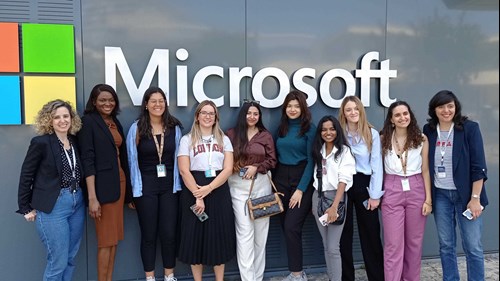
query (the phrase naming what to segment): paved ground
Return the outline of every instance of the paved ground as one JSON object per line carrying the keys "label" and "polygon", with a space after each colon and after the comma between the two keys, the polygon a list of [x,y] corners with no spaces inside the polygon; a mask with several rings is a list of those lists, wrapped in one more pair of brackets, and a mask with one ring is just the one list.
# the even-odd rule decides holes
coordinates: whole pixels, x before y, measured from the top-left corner
{"label": "paved ground", "polygon": [[[422,261],[422,266],[421,281],[438,281],[442,280],[442,273],[440,261],[439,259],[428,259]],[[494,254],[489,254],[485,255],[485,281],[499,281],[499,253]],[[461,281],[467,280],[465,257],[459,257],[459,266]],[[309,281],[328,281],[328,278],[325,273],[310,273],[308,276]],[[356,281],[368,281],[363,267],[356,270]],[[266,279],[263,281],[281,281],[283,277],[278,276]]]}

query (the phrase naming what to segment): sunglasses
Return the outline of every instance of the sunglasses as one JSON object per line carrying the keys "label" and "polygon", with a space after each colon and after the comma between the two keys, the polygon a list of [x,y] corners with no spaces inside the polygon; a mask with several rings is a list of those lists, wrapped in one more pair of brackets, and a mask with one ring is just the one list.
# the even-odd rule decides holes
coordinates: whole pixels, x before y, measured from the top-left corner
{"label": "sunglasses", "polygon": [[260,101],[247,99],[244,99],[243,101],[244,103],[257,104],[259,105],[260,103]]}

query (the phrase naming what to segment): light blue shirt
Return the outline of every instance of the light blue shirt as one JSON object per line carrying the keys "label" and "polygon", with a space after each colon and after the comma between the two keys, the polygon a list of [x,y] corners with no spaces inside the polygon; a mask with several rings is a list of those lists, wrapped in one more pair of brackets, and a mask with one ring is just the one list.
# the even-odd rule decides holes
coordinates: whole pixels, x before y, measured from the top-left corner
{"label": "light blue shirt", "polygon": [[384,192],[382,189],[383,177],[383,167],[381,149],[381,143],[379,134],[375,129],[371,128],[372,140],[372,149],[370,153],[366,144],[360,136],[354,142],[354,137],[346,133],[348,141],[351,147],[351,149],[356,161],[356,172],[371,176],[370,183],[367,188],[370,198],[375,199],[379,199],[383,196]]}
{"label": "light blue shirt", "polygon": [[[133,197],[142,197],[142,178],[138,162],[138,156],[136,140],[137,128],[137,120],[131,126],[127,135],[126,143],[127,145],[128,158],[132,188]],[[181,130],[179,126],[176,126],[175,129],[176,136],[175,137],[175,146],[173,178],[173,193],[175,193],[182,190],[179,171],[178,166],[177,157],[180,140],[182,136]]]}

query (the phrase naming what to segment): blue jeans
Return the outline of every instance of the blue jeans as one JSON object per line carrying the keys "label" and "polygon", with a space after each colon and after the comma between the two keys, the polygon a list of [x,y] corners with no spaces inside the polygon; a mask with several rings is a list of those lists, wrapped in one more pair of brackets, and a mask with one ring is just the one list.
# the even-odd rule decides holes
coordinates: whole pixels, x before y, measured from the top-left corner
{"label": "blue jeans", "polygon": [[469,220],[462,215],[462,203],[457,190],[448,190],[436,188],[434,202],[434,215],[439,238],[440,250],[440,255],[443,272],[443,281],[458,281],[460,280],[457,262],[456,247],[456,227],[457,221],[459,226],[460,234],[462,238],[462,246],[466,255],[468,281],[484,280],[484,260],[483,249],[481,240],[482,232],[482,216],[474,220]]}
{"label": "blue jeans", "polygon": [[46,248],[47,252],[47,263],[44,274],[43,281],[71,281],[75,266],[75,257],[79,249],[84,227],[85,210],[82,191],[79,187],[75,192],[71,192],[69,188],[62,188],[55,205],[51,213],[46,213],[37,210],[36,225],[39,236]]}

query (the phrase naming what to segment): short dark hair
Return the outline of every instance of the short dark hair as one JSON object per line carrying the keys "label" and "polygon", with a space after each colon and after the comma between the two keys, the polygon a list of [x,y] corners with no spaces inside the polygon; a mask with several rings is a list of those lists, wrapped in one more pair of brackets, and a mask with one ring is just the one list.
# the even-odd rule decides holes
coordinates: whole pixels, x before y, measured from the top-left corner
{"label": "short dark hair", "polygon": [[454,128],[463,129],[463,123],[469,118],[466,116],[462,116],[462,110],[461,103],[453,92],[448,90],[441,90],[433,96],[429,102],[428,109],[428,114],[430,118],[427,119],[429,125],[432,129],[436,129],[437,125],[439,121],[435,111],[437,107],[454,101],[455,107],[455,114],[453,118],[453,121],[456,127]]}

